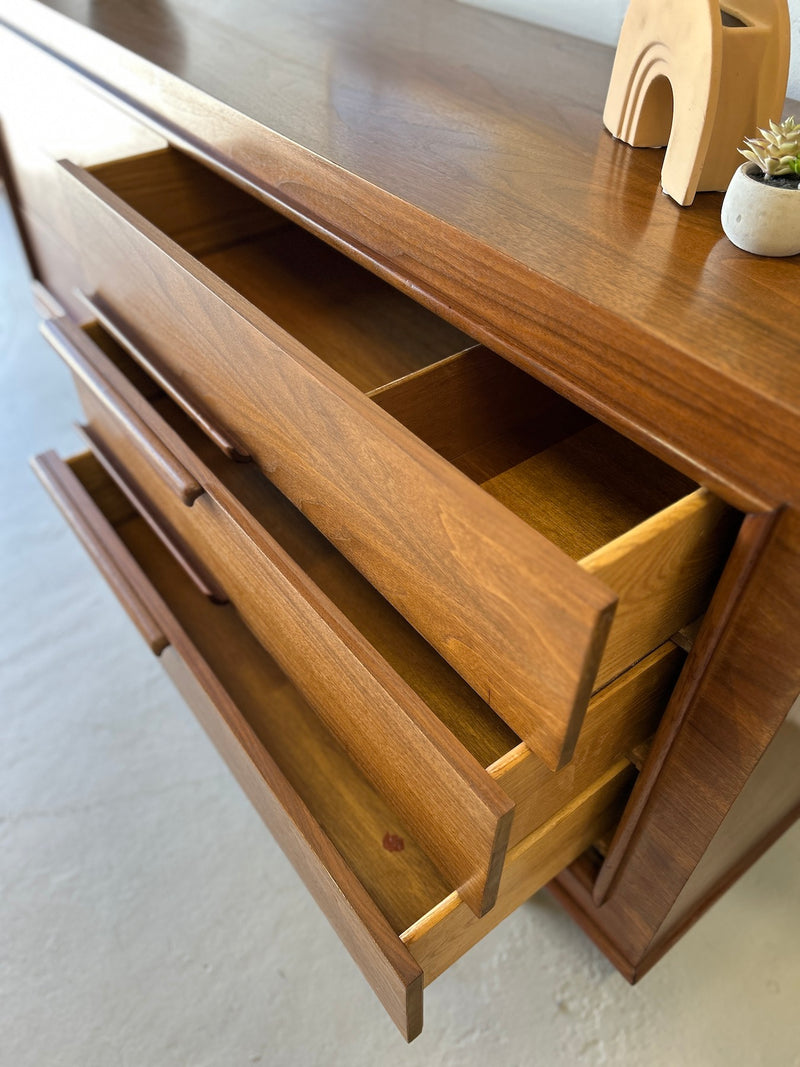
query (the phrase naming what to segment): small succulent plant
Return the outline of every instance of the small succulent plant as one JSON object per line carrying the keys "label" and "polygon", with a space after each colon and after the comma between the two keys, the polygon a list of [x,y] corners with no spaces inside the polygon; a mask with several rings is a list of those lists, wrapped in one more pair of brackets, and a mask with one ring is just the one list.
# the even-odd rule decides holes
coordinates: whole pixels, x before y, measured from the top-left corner
{"label": "small succulent plant", "polygon": [[800,175],[800,124],[796,124],[793,116],[781,123],[769,122],[770,130],[759,129],[760,138],[745,138],[746,148],[738,149],[743,156],[760,167],[767,181],[774,177],[793,174]]}

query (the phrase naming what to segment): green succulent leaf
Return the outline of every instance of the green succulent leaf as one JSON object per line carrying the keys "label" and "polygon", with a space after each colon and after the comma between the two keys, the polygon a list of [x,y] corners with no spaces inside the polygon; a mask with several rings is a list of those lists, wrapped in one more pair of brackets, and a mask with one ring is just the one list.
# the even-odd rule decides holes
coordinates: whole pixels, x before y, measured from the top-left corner
{"label": "green succulent leaf", "polygon": [[769,130],[759,129],[760,138],[745,138],[745,147],[738,150],[748,160],[758,165],[767,178],[788,174],[800,174],[800,126],[792,116],[780,123],[769,120]]}

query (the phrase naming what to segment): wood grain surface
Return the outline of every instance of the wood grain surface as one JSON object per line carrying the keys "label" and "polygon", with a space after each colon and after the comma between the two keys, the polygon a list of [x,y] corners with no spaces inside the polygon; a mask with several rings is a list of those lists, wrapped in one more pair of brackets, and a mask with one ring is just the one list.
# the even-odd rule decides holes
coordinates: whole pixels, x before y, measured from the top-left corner
{"label": "wood grain surface", "polygon": [[76,321],[83,321],[85,315],[80,301],[75,295],[75,289],[83,283],[82,270],[74,248],[63,241],[55,231],[27,208],[20,206],[19,217],[32,253],[35,270],[34,277]]}
{"label": "wood grain surface", "polygon": [[[193,551],[176,532],[171,523],[158,511],[127,476],[92,428],[76,423],[76,429],[106,472],[132,505],[135,512],[140,515],[161,541],[201,595],[219,603],[225,603],[229,598],[221,585],[216,582],[200,556]],[[85,402],[89,395],[81,381],[77,380],[76,385],[79,396]]]}
{"label": "wood grain surface", "polygon": [[[553,819],[521,842],[509,855],[504,869],[501,894],[496,909],[479,921],[453,893],[403,934],[403,941],[423,968],[426,985],[438,976],[462,955],[464,950],[530,897],[537,887],[536,882],[545,870],[557,871],[565,866],[564,857],[576,847],[576,824],[581,824],[580,838],[581,852],[613,826],[625,794],[624,786],[630,782],[633,771],[629,763],[623,760],[562,809]],[[531,878],[531,868],[536,870],[536,879]]]}
{"label": "wood grain surface", "polygon": [[94,357],[94,346],[87,342],[86,336],[69,318],[42,324],[41,333],[71,371],[89,389],[97,395],[99,400],[113,412],[113,416],[123,425],[124,431],[146,454],[149,460],[184,503],[190,506],[203,491],[198,482],[169,451],[149,426],[144,407],[137,396],[129,392],[124,396],[117,392],[104,376]]}
{"label": "wood grain surface", "polygon": [[140,349],[114,313],[101,299],[78,290],[75,295],[83,310],[89,312],[101,333],[108,333],[126,347],[126,351],[134,356],[141,371],[154,383],[170,396],[175,402],[225,455],[238,461],[247,462],[250,458],[237,439],[214,419],[192,393],[191,383],[185,383],[180,375],[174,375],[151,354]]}
{"label": "wood grain surface", "polygon": [[[586,859],[558,880],[560,896],[616,963],[634,977],[670,936],[665,924],[677,897],[770,742],[800,685],[795,635],[800,615],[800,481],[800,370],[794,357],[800,308],[794,261],[763,260],[735,250],[721,235],[718,195],[701,195],[690,210],[680,210],[659,193],[660,151],[631,151],[602,132],[600,115],[611,65],[611,50],[444,0],[376,1],[367,14],[359,0],[335,0],[322,17],[310,0],[259,6],[239,0],[212,14],[200,1],[85,4],[80,0],[0,0],[0,20],[41,44],[40,59],[133,119],[370,269],[462,330],[744,510],[765,513],[747,518],[677,692],[648,756],[597,888],[614,891],[601,908],[591,898],[599,866]],[[39,257],[53,263],[52,288],[69,309],[69,275],[47,228],[39,229]],[[488,436],[461,465],[477,481],[503,474]],[[420,986],[419,977],[396,983],[397,967],[388,978],[397,1018],[407,1018],[406,989]],[[323,495],[298,485],[297,499],[318,519]],[[191,288],[177,281],[171,299],[196,313]],[[407,412],[417,405],[408,382],[395,395]],[[320,430],[308,392],[301,397],[313,431]],[[577,162],[560,176],[552,159]],[[249,349],[251,334],[245,322],[239,348]]]}
{"label": "wood grain surface", "polygon": [[[613,56],[611,49],[442,0],[418,0],[399,9],[387,0],[371,5],[367,34],[357,0],[341,0],[321,19],[311,18],[311,1],[257,8],[239,0],[220,23],[195,0],[154,7],[144,18],[122,0],[87,10],[79,0],[2,0],[0,16],[69,61],[164,134],[360,258],[462,327],[727,496],[732,503],[797,499],[799,375],[795,361],[771,355],[793,349],[798,300],[791,262],[758,259],[733,248],[721,234],[718,194],[704,194],[686,211],[662,196],[658,182],[663,153],[621,146],[602,129],[601,112]],[[553,173],[553,157],[581,160],[565,179]]]}
{"label": "wood grain surface", "polygon": [[284,224],[279,230],[200,257],[203,263],[289,333],[362,391],[371,390],[449,355],[469,343],[465,335],[299,227],[277,216]]}
{"label": "wood grain surface", "polygon": [[[215,605],[200,596],[141,518],[130,514],[91,456],[77,457],[68,467],[51,452],[39,464],[62,503],[70,496],[68,512],[79,528],[90,515],[106,545],[114,545],[115,568],[136,573],[172,644],[164,653],[163,663],[406,1039],[411,1041],[421,1030],[423,974],[418,956],[430,970],[424,980],[431,981],[536,890],[552,874],[612,823],[630,777],[630,766],[622,760],[516,848],[506,868],[502,898],[489,921],[469,921],[459,894],[448,894],[435,869],[391,809],[387,807],[228,605]],[[108,517],[93,502],[82,480],[101,491]]]}
{"label": "wood grain surface", "polygon": [[[340,845],[366,840],[363,825],[405,832],[342,753],[276,666],[245,629],[230,607],[216,605],[199,595],[146,524],[136,517],[90,453],[71,459],[69,466],[51,452],[39,458],[35,469],[82,540],[84,529],[91,527],[93,538],[83,541],[137,626],[141,623],[127,589],[130,581],[172,647],[163,648],[164,664],[249,797],[406,1039],[413,1039],[422,1027],[422,972],[352,868],[353,854],[346,861],[256,733],[265,713],[281,725],[272,735],[281,742],[287,767],[299,767],[313,786],[308,799],[336,797],[328,812],[341,813],[345,829]],[[389,901],[408,895],[396,916],[402,926],[419,906],[426,907],[447,891],[408,834],[408,849],[396,854],[407,877],[384,877]],[[236,678],[236,692],[246,711],[257,708],[255,730],[204,657],[210,647],[224,676]],[[373,838],[372,847],[357,866],[363,869],[383,860],[381,840]],[[377,800],[377,819],[364,819],[365,812]],[[88,487],[103,501],[105,513],[93,500]],[[94,537],[103,547],[103,554],[95,554]]]}
{"label": "wood grain surface", "polygon": [[581,429],[592,421],[588,415],[509,362],[482,346],[474,346],[370,392],[371,399],[475,482],[485,483],[566,436]]}
{"label": "wood grain surface", "polygon": [[800,815],[800,702],[796,702],[791,712],[776,734],[719,828],[702,859],[691,875],[667,916],[648,955],[648,961],[663,954],[730,886]]}

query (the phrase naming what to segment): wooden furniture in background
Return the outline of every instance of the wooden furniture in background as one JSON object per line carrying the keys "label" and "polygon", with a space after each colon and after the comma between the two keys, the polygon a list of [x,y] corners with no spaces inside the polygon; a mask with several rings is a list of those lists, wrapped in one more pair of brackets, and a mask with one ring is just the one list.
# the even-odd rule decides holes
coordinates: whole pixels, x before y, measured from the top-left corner
{"label": "wooden furniture in background", "polygon": [[796,263],[751,259],[724,240],[713,194],[684,213],[657,191],[662,152],[629,152],[603,132],[600,114],[613,59],[609,50],[452,3],[337,0],[319,20],[312,5],[235,2],[220,22],[196,0],[84,6],[76,0],[0,0],[0,104],[4,166],[48,339],[73,372],[86,416],[89,452],[65,464],[49,453],[36,468],[151,647],[171,674],[407,1039],[420,1031],[422,988],[545,882],[629,979],[642,974],[799,811],[800,786],[786,757],[798,727],[782,723],[800,687],[800,546]]}

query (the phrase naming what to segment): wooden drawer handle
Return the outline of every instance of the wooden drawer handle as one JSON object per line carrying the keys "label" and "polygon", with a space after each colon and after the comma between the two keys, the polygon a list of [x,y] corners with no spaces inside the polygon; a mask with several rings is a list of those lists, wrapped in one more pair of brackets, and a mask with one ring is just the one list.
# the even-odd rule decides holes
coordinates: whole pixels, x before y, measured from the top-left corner
{"label": "wooden drawer handle", "polygon": [[130,480],[95,432],[89,426],[77,425],[78,430],[84,438],[97,459],[114,482],[167,548],[200,593],[216,603],[223,604],[228,602],[228,598],[201,564],[194,559],[186,550],[145,498]]}
{"label": "wooden drawer handle", "polygon": [[204,491],[203,487],[163,443],[143,418],[107,380],[103,373],[101,361],[92,349],[96,348],[83,331],[68,319],[48,320],[39,326],[44,337],[68,367],[91,391],[121,425],[125,433],[134,439],[140,450],[182,501],[189,507]]}
{"label": "wooden drawer handle", "polygon": [[230,434],[219,426],[191,400],[187,398],[173,376],[158,365],[151,353],[145,351],[130,335],[129,331],[101,297],[95,294],[90,296],[79,290],[76,294],[103,327],[158,384],[183,411],[189,416],[223,453],[231,459],[242,462],[250,461],[250,456]]}
{"label": "wooden drawer handle", "polygon": [[147,605],[152,593],[151,587],[114,532],[108,521],[86,491],[77,477],[54,451],[48,451],[32,460],[32,468],[88,552],[154,654],[159,655],[170,643],[160,624]]}
{"label": "wooden drawer handle", "polygon": [[30,284],[33,300],[38,313],[45,319],[56,318],[61,318],[66,314],[65,310],[55,296],[39,280],[33,279]]}

